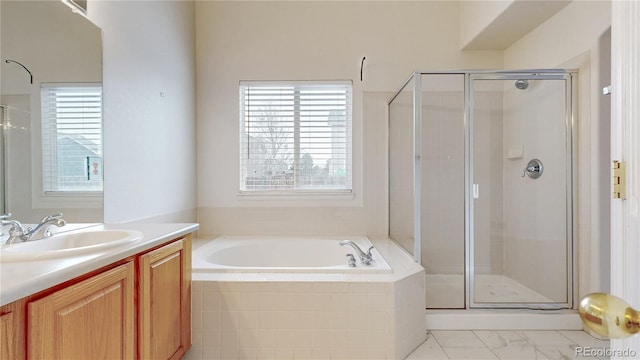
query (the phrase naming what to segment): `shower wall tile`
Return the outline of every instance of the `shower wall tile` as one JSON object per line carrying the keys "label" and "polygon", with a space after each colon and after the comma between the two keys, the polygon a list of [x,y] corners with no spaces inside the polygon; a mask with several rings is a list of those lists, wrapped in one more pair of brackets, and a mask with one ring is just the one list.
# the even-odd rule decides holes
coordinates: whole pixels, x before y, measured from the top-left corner
{"label": "shower wall tile", "polygon": [[[512,88],[505,93],[504,141],[524,146],[524,158],[506,161],[504,172],[504,204],[505,274],[513,279],[550,299],[560,302],[567,299],[567,280],[566,276],[567,264],[566,226],[567,222],[565,204],[566,195],[565,186],[567,173],[564,81],[541,81],[531,81],[526,92]],[[521,176],[522,170],[530,159],[541,159],[544,166],[544,171],[541,177],[535,180]]]}
{"label": "shower wall tile", "polygon": [[474,200],[474,231],[473,235],[475,271],[476,274],[501,274],[503,270],[503,260],[504,242],[502,232],[495,227],[502,223],[503,209],[503,157],[503,143],[507,141],[503,139],[503,106],[502,91],[476,91],[474,95],[474,105],[473,144],[472,155],[474,167],[473,172],[473,182],[479,187],[479,197]]}
{"label": "shower wall tile", "polygon": [[[449,81],[460,86],[459,91],[444,92],[438,91],[422,91],[422,147],[421,151],[422,169],[422,197],[421,201],[422,215],[421,221],[422,233],[422,247],[424,264],[430,273],[455,273],[463,271],[464,261],[464,139],[464,95],[462,91],[463,77],[454,75]],[[443,75],[423,75],[423,80],[427,83],[441,79]]]}

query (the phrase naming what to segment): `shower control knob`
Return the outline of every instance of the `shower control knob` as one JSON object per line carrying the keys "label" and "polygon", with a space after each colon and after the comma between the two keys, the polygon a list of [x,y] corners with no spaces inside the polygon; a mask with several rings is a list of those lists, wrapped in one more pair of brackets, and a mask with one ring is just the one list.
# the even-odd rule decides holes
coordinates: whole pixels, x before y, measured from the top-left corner
{"label": "shower control knob", "polygon": [[533,172],[539,172],[540,168],[539,166],[532,166],[525,168],[522,172],[521,177],[523,177],[527,174]]}
{"label": "shower control knob", "polygon": [[542,162],[538,159],[533,159],[529,161],[527,165],[523,170],[521,174],[521,177],[525,177],[525,175],[532,179],[536,179],[540,177],[542,174],[543,170],[543,166]]}

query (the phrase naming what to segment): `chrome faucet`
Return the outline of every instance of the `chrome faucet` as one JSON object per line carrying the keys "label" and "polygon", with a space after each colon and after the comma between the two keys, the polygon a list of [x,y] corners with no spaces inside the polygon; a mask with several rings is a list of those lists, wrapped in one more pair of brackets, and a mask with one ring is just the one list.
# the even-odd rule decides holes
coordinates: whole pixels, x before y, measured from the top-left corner
{"label": "chrome faucet", "polygon": [[11,225],[9,232],[9,237],[6,242],[6,244],[11,244],[18,241],[23,242],[33,240],[37,240],[52,236],[53,234],[49,228],[52,225],[59,227],[66,225],[66,221],[62,219],[63,213],[58,213],[44,217],[34,228],[29,228],[25,229],[23,225],[17,220],[2,220],[0,225]]}
{"label": "chrome faucet", "polygon": [[32,229],[28,229],[27,240],[35,240],[42,239],[46,237],[51,237],[53,234],[49,228],[52,224],[58,227],[66,226],[66,220],[62,219],[63,213],[56,213],[56,214],[45,216],[36,227]]}
{"label": "chrome faucet", "polygon": [[[8,220],[12,215],[11,213],[6,213],[1,215],[0,216],[0,221],[4,220]],[[1,225],[0,228],[0,236],[3,236],[4,234],[4,230]]]}
{"label": "chrome faucet", "polygon": [[9,236],[5,244],[12,244],[18,240],[21,242],[26,241],[25,233],[24,235],[25,230],[23,226],[19,221],[15,220],[1,220],[0,224],[3,226],[7,225],[11,225],[11,228],[9,230]]}
{"label": "chrome faucet", "polygon": [[370,264],[372,260],[372,255],[371,250],[375,247],[371,246],[368,250],[366,254],[357,244],[350,240],[343,240],[338,243],[342,246],[347,245],[351,246],[358,254],[360,258],[362,265],[370,265]]}

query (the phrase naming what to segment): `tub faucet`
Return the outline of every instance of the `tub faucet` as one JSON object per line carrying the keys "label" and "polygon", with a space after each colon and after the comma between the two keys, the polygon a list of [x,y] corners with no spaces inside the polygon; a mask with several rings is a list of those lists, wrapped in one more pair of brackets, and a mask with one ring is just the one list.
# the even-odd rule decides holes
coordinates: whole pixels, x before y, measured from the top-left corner
{"label": "tub faucet", "polygon": [[66,225],[66,221],[62,218],[63,213],[58,213],[44,217],[33,229],[29,228],[25,229],[23,225],[18,220],[2,220],[0,225],[11,225],[9,232],[9,237],[6,242],[6,244],[11,244],[17,242],[23,242],[33,240],[37,240],[52,236],[53,235],[48,226],[54,225],[61,227]]}
{"label": "tub faucet", "polygon": [[371,246],[368,250],[366,254],[357,244],[350,240],[343,240],[339,242],[341,246],[348,245],[352,247],[358,254],[360,258],[362,265],[370,265],[370,264],[372,260],[372,255],[371,250],[375,247]]}

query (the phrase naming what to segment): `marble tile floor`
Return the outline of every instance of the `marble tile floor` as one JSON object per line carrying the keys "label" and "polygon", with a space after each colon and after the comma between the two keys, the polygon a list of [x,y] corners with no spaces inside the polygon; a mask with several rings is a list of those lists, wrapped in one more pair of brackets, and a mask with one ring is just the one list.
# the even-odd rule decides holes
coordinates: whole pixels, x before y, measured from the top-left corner
{"label": "marble tile floor", "polygon": [[411,354],[407,358],[407,360],[447,360],[465,359],[480,360],[486,359],[507,360],[521,360],[536,359],[540,360],[591,359],[610,359],[605,353],[609,346],[609,341],[602,340],[595,338],[583,331],[486,331],[428,331],[426,341]]}

